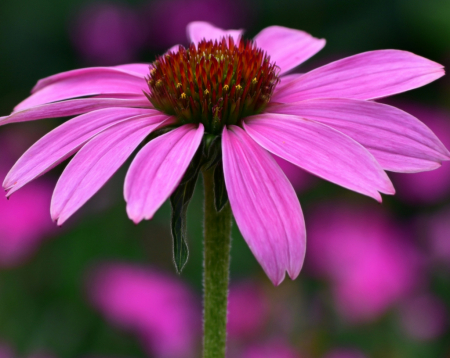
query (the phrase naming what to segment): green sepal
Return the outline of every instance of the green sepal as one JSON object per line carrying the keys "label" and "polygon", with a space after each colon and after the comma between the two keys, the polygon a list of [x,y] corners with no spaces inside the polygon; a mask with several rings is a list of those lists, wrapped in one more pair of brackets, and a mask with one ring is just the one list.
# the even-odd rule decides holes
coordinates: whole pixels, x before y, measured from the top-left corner
{"label": "green sepal", "polygon": [[192,198],[200,169],[203,159],[203,148],[199,147],[181,181],[174,193],[171,195],[170,200],[172,209],[171,230],[173,241],[173,257],[177,273],[181,273],[187,261],[189,253],[187,243],[187,211],[189,203]]}
{"label": "green sepal", "polygon": [[207,137],[204,144],[203,149],[203,156],[204,160],[203,165],[203,170],[208,170],[215,166],[221,158],[221,143],[220,136],[214,136],[212,137]]}
{"label": "green sepal", "polygon": [[196,153],[192,159],[179,185],[180,186],[190,181],[195,179],[196,182],[201,167],[204,160],[203,155],[203,149],[204,145],[202,142]]}
{"label": "green sepal", "polygon": [[217,212],[221,211],[228,201],[228,197],[224,178],[222,161],[217,163],[217,164],[214,170],[214,195],[215,205]]}
{"label": "green sepal", "polygon": [[170,200],[172,209],[171,230],[173,241],[173,257],[177,273],[181,273],[187,261],[189,253],[187,242],[187,211],[189,203],[192,198],[197,180],[198,176],[198,169],[194,176],[183,184],[180,184],[173,194],[171,195]]}

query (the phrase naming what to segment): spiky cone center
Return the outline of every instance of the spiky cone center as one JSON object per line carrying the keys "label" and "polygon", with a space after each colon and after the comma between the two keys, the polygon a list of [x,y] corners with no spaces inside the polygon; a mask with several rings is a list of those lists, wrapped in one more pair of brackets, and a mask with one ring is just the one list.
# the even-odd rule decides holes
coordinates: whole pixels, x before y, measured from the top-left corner
{"label": "spiky cone center", "polygon": [[231,124],[240,124],[240,120],[250,115],[261,113],[269,102],[276,86],[279,81],[278,68],[275,64],[270,62],[270,57],[251,41],[240,39],[236,44],[231,36],[217,41],[209,41],[203,40],[196,45],[192,43],[186,50],[182,45],[177,51],[168,53],[160,57],[153,63],[147,80],[149,88],[148,98],[155,108],[170,115],[175,115],[180,124],[193,123],[202,123],[207,133],[220,134],[223,126]]}

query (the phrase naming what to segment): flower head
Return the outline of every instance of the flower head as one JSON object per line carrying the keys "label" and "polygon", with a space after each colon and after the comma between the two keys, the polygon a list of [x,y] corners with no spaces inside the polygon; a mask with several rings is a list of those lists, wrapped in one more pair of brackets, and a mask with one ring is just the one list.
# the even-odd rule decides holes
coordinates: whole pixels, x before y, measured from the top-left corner
{"label": "flower head", "polygon": [[442,76],[444,72],[441,65],[408,52],[392,50],[366,52],[331,63],[304,74],[286,74],[291,70],[315,54],[325,45],[325,41],[298,30],[275,26],[264,29],[251,42],[242,40],[242,30],[222,30],[202,21],[187,25],[191,44],[188,48],[174,47],[152,64],[138,64],[80,69],[51,76],[39,81],[28,98],[19,104],[11,115],[0,119],[1,124],[61,116],[79,115],[43,137],[22,156],[7,176],[3,184],[9,195],[30,181],[76,153],[57,183],[51,206],[52,218],[61,225],[97,191],[152,132],[152,139],[137,154],[127,174],[124,191],[129,217],[135,222],[151,218],[164,201],[176,190],[199,148],[219,139],[220,148],[216,163],[223,173],[227,193],[236,222],[249,246],[271,280],[278,285],[287,272],[292,279],[299,275],[305,253],[306,239],[303,215],[294,189],[270,153],[282,158],[322,178],[381,201],[380,193],[393,194],[394,189],[384,170],[414,172],[434,169],[450,157],[449,152],[432,132],[416,118],[393,107],[370,101],[422,86]]}
{"label": "flower head", "polygon": [[275,64],[270,62],[269,56],[252,42],[239,39],[236,44],[232,36],[222,37],[220,41],[202,40],[196,44],[192,43],[188,49],[181,47],[158,58],[154,63],[148,79],[149,89],[148,98],[155,108],[169,115],[175,115],[179,124],[194,123],[202,123],[208,133],[219,135],[224,126],[240,124],[241,119],[248,116],[261,113],[270,101],[274,90],[279,81]]}

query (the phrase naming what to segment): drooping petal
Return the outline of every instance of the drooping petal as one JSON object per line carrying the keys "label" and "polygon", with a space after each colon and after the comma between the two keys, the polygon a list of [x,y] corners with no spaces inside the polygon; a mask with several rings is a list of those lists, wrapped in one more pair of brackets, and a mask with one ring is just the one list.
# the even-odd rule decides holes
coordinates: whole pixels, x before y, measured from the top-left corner
{"label": "drooping petal", "polygon": [[320,123],[295,116],[279,114],[262,114],[248,117],[244,121],[244,127],[247,132],[256,142],[269,151],[278,156],[320,177],[349,189],[372,197],[381,202],[380,192],[391,194],[395,192],[390,180],[375,159],[363,146],[344,134],[332,128]]}
{"label": "drooping petal", "polygon": [[7,175],[3,184],[4,189],[8,191],[8,196],[30,181],[41,175],[66,159],[77,151],[91,138],[103,130],[123,120],[141,115],[146,116],[155,115],[159,115],[161,112],[149,109],[117,108],[107,108],[82,115],[74,118],[66,122],[43,137],[27,150],[16,163]]}
{"label": "drooping petal", "polygon": [[136,107],[145,108],[152,107],[152,105],[146,97],[143,95],[128,99],[112,98],[87,98],[70,100],[44,104],[18,111],[14,112],[9,116],[4,117],[0,117],[0,126],[11,123],[37,120],[45,118],[55,118],[76,115],[89,112],[100,109],[112,107]]}
{"label": "drooping petal", "polygon": [[137,155],[133,161],[127,174],[125,181],[124,193],[127,204],[127,212],[130,219],[137,223],[144,219],[151,219],[160,206],[169,198],[180,182],[187,168],[198,148],[201,142],[204,131],[203,125],[186,124],[182,126],[156,138],[148,143]]}
{"label": "drooping petal", "polygon": [[218,40],[226,36],[231,36],[236,41],[241,37],[243,33],[243,29],[235,30],[225,30],[218,28],[214,26],[209,23],[201,21],[197,21],[188,23],[187,30],[188,39],[192,42],[196,44],[204,39],[209,40]]}
{"label": "drooping petal", "polygon": [[78,152],[67,166],[57,182],[51,204],[51,216],[60,226],[64,222],[93,196],[110,178],[120,167],[142,141],[147,136],[167,119],[167,115],[156,115],[118,123],[107,129],[92,139]]}
{"label": "drooping petal", "polygon": [[143,90],[148,90],[147,84],[144,78],[125,71],[112,68],[88,68],[62,73],[39,81],[33,90],[33,94],[17,105],[14,110],[17,111],[43,104],[72,98],[114,93],[125,94],[129,93],[134,94],[142,94]]}
{"label": "drooping petal", "polygon": [[309,99],[329,97],[359,99],[366,100],[380,98],[410,90],[427,84],[443,76],[445,72],[442,65],[409,52],[396,50],[379,50],[362,53],[339,60],[318,68],[305,74],[282,90],[275,93],[272,100],[276,102],[295,102]]}
{"label": "drooping petal", "polygon": [[222,137],[223,167],[226,186],[232,210],[238,226],[244,238],[258,261],[274,284],[278,285],[283,281],[286,270],[292,279],[298,275],[302,267],[306,245],[306,235],[303,216],[300,205],[294,190],[286,177],[271,155],[252,140],[240,127],[234,126],[224,128]]}
{"label": "drooping petal", "polygon": [[256,35],[254,39],[258,47],[267,52],[271,59],[271,62],[275,62],[281,69],[280,74],[284,73],[296,67],[320,51],[325,45],[326,41],[323,39],[318,39],[303,31],[288,28],[280,26],[271,26],[264,29]]}
{"label": "drooping petal", "polygon": [[267,112],[295,115],[323,123],[347,135],[361,144],[371,153],[380,164],[383,169],[398,172],[417,172],[435,169],[440,166],[440,161],[450,160],[450,153],[432,131],[424,124],[413,116],[397,108],[383,104],[367,101],[344,99],[317,99],[282,105],[271,106],[267,107]]}

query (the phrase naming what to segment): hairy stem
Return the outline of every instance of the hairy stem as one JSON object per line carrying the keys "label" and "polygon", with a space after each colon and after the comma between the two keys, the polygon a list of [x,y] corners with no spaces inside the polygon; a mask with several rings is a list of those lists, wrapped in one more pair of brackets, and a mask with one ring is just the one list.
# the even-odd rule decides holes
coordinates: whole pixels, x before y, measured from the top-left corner
{"label": "hairy stem", "polygon": [[229,203],[226,204],[220,212],[217,213],[214,202],[214,170],[203,171],[205,194],[204,219],[204,312],[203,329],[204,333],[203,346],[203,358],[225,358],[226,342],[226,330],[230,255],[231,211]]}

